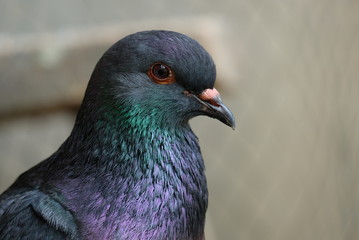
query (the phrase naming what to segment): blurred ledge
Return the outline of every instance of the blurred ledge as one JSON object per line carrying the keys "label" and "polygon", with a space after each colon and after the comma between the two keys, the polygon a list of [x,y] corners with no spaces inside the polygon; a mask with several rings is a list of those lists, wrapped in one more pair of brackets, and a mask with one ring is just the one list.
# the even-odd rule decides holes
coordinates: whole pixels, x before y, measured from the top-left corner
{"label": "blurred ledge", "polygon": [[0,121],[31,114],[39,114],[54,111],[65,108],[76,109],[80,104],[88,81],[95,65],[106,49],[124,36],[138,31],[156,29],[163,29],[181,32],[198,40],[212,55],[217,65],[219,83],[215,86],[224,90],[232,88],[234,76],[233,69],[235,69],[229,56],[226,42],[224,22],[221,18],[214,16],[200,16],[198,17],[173,19],[132,22],[76,29],[65,29],[60,31],[37,34],[17,35],[0,34]]}
{"label": "blurred ledge", "polygon": [[74,99],[74,100],[70,102],[66,102],[64,101],[60,103],[55,104],[41,107],[41,108],[34,106],[33,108],[29,107],[29,108],[16,111],[16,110],[11,111],[2,113],[0,113],[0,126],[2,125],[1,124],[21,118],[31,118],[47,114],[52,114],[60,112],[65,110],[76,115],[77,112],[81,102]]}

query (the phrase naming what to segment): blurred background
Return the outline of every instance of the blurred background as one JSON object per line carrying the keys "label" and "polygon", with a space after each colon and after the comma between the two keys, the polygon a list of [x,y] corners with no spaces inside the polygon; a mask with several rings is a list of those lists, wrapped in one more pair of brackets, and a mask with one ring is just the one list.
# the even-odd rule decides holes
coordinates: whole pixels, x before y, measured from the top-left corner
{"label": "blurred background", "polygon": [[5,190],[20,173],[52,154],[66,138],[72,129],[77,108],[81,102],[87,82],[97,61],[109,46],[126,35],[140,30],[161,29],[179,31],[196,39],[206,47],[216,62],[218,71],[217,86],[226,105],[231,108],[237,118],[237,130],[233,131],[219,122],[205,117],[195,118],[191,123],[200,140],[206,164],[210,195],[206,228],[207,240],[226,239],[257,240],[319,240],[359,239],[359,28],[359,0],[287,0],[222,0],[146,1],[142,0],[122,1],[49,1],[39,0],[27,1],[0,1],[0,191]]}

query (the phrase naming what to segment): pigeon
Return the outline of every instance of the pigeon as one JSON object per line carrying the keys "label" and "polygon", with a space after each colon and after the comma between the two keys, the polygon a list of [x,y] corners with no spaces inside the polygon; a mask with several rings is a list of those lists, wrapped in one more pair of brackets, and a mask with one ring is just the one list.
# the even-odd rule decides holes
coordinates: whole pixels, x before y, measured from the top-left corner
{"label": "pigeon", "polygon": [[216,76],[216,67],[209,53],[195,40],[183,34],[171,31],[153,30],[134,33],[123,38],[107,50],[97,63],[90,79],[71,134],[55,153],[19,176],[15,182],[0,196],[0,239],[70,239],[173,240],[204,240],[205,217],[208,201],[208,194],[204,163],[197,138],[188,122],[192,118],[203,114],[216,119],[235,129],[235,120],[233,114],[223,103],[219,93],[214,87]]}

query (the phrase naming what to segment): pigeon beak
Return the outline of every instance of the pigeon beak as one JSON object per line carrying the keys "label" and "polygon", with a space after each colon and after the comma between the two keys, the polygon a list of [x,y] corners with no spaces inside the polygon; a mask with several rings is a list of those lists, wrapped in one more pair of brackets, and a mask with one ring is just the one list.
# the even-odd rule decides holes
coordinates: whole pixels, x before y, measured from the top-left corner
{"label": "pigeon beak", "polygon": [[236,126],[235,121],[234,115],[233,114],[223,103],[220,96],[219,92],[214,88],[212,89],[208,88],[198,95],[194,95],[197,100],[201,103],[203,107],[200,110],[204,113],[210,117],[215,118],[219,120],[225,124],[229,126],[234,130]]}

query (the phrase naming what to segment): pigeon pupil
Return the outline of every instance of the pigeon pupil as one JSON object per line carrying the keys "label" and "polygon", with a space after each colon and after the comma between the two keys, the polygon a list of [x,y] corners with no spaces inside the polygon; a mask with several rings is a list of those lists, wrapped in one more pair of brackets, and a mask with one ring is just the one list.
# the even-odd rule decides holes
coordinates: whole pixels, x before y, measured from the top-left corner
{"label": "pigeon pupil", "polygon": [[165,66],[161,64],[156,64],[158,65],[155,65],[153,69],[153,73],[156,77],[160,79],[164,79],[168,77],[169,75],[169,69]]}

